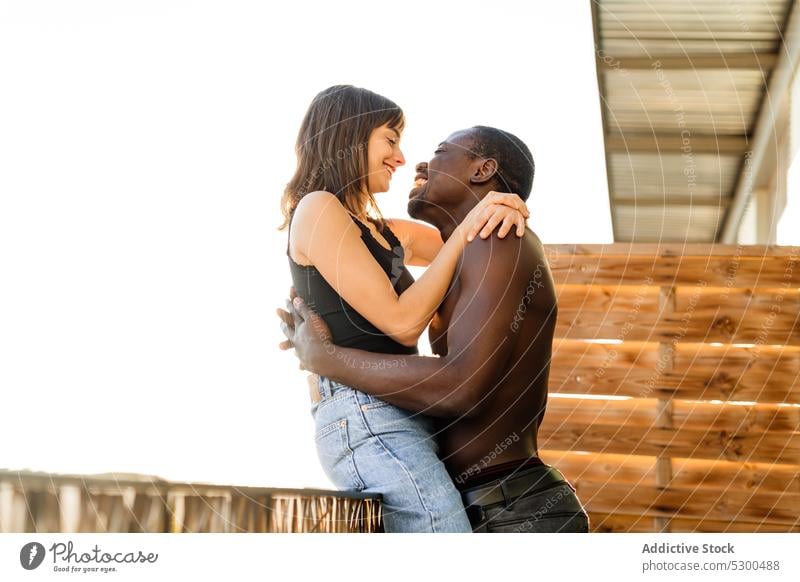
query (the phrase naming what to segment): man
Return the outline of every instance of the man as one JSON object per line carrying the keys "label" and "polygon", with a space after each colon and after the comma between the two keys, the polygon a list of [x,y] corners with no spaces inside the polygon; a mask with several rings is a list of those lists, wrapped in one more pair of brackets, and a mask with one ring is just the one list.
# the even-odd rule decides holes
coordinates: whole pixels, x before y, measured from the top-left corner
{"label": "man", "polygon": [[[388,355],[333,346],[326,323],[297,297],[289,312],[280,311],[288,341],[281,344],[284,349],[294,346],[302,367],[406,409],[435,417],[441,457],[460,492],[475,532],[588,531],[588,518],[571,486],[558,471],[538,459],[537,432],[546,407],[549,365],[557,311],[555,289],[541,241],[527,228],[524,237],[477,238],[466,247],[447,295],[430,324],[429,339],[436,357]],[[478,126],[454,133],[439,145],[431,161],[417,165],[416,186],[409,195],[408,211],[411,217],[433,224],[445,241],[477,202],[492,190],[515,192],[525,201],[531,190],[534,168],[531,152],[516,136],[494,128]]]}

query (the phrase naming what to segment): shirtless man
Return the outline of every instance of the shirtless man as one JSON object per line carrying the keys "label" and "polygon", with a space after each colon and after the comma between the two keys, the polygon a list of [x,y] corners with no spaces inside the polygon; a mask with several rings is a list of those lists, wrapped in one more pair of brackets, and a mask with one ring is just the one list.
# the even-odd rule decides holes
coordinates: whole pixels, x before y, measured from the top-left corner
{"label": "shirtless man", "polygon": [[[288,340],[280,345],[284,350],[294,346],[303,368],[360,390],[402,408],[435,417],[441,457],[460,492],[475,532],[588,532],[588,518],[572,487],[557,470],[538,459],[537,432],[546,408],[549,366],[557,311],[555,288],[541,241],[529,228],[523,237],[481,237],[466,246],[456,275],[429,328],[430,343],[437,357],[387,355],[332,345],[326,323],[299,298],[287,305],[291,313],[279,310]],[[478,202],[491,190],[515,192],[525,201],[531,190],[534,167],[529,149],[515,136],[494,128],[479,126],[453,133],[438,146],[430,162],[418,164],[415,188],[409,194],[408,215],[438,227],[443,241]]]}

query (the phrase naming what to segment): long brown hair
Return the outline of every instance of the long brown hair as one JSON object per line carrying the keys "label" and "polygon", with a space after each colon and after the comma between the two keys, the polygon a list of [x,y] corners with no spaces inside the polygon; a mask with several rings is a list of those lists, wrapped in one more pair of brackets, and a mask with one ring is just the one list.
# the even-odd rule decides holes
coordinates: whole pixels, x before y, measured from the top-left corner
{"label": "long brown hair", "polygon": [[366,188],[368,175],[367,144],[372,131],[385,124],[401,132],[404,125],[404,113],[394,102],[369,90],[348,85],[337,85],[328,88],[316,95],[305,115],[300,128],[296,144],[297,167],[282,196],[281,207],[284,221],[279,230],[286,228],[293,212],[302,197],[313,191],[324,190],[333,193],[349,211],[359,216],[364,215],[371,209],[376,215],[375,221],[379,230],[383,230],[384,222],[373,196]]}

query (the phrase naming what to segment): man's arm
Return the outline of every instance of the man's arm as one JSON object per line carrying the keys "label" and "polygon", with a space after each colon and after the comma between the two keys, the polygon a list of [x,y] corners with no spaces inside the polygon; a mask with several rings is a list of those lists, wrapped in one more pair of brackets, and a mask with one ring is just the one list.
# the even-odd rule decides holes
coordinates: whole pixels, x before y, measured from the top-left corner
{"label": "man's arm", "polygon": [[[526,296],[526,288],[538,266],[520,264],[520,249],[525,240],[514,237],[502,241],[494,235],[486,240],[477,240],[466,248],[460,278],[460,292],[447,334],[448,353],[441,357],[407,356],[375,353],[327,344],[324,348],[307,349],[301,336],[295,343],[302,361],[308,369],[373,395],[403,408],[435,416],[450,417],[476,415],[503,379],[500,375],[511,353],[515,316]],[[296,332],[305,337],[298,327],[312,324],[310,310],[303,303],[300,314],[306,321],[296,321]],[[529,304],[526,317],[555,317],[554,313],[536,313]]]}

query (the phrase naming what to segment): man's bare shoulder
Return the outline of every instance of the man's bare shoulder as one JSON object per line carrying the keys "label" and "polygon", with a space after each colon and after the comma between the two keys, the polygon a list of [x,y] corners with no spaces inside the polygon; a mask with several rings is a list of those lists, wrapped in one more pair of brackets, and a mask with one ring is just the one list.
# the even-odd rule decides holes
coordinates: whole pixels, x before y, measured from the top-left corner
{"label": "man's bare shoulder", "polygon": [[485,239],[477,238],[467,244],[463,254],[463,269],[472,271],[477,270],[492,272],[503,272],[510,276],[518,272],[527,273],[532,266],[546,262],[544,246],[536,233],[526,226],[525,233],[521,238],[512,232],[501,239],[496,232]]}
{"label": "man's bare shoulder", "polygon": [[514,233],[501,240],[495,235],[486,239],[476,239],[468,244],[464,252],[463,263],[458,276],[461,283],[468,281],[481,293],[493,293],[502,296],[509,292],[517,292],[524,288],[526,293],[536,294],[531,298],[533,307],[549,310],[557,303],[557,295],[554,282],[542,241],[533,230],[526,228],[525,236],[518,238]]}

